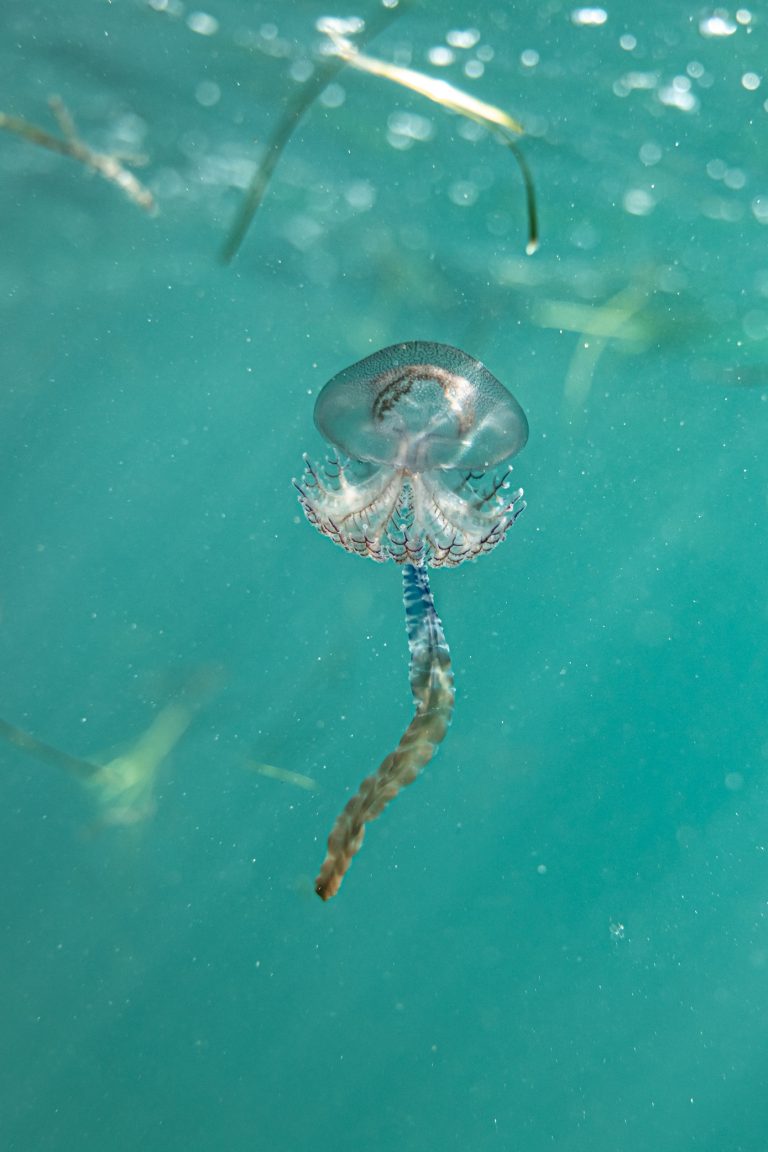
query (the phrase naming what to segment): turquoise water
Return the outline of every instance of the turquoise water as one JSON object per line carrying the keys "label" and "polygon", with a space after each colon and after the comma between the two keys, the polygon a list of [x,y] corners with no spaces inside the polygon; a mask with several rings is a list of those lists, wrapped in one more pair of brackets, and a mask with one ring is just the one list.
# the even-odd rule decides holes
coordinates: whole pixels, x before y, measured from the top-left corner
{"label": "turquoise water", "polygon": [[[1,132],[0,631],[3,721],[93,766],[159,762],[153,790],[124,806],[103,788],[105,768],[88,782],[11,741],[2,743],[1,1147],[36,1152],[202,1149],[359,1152],[562,1148],[574,1152],[762,1152],[768,1145],[765,997],[768,978],[768,725],[765,706],[768,330],[766,13],[655,0],[588,11],[563,3],[411,4],[367,50],[448,80],[521,118],[539,199],[542,247],[526,258],[524,201],[513,157],[490,136],[387,80],[344,70],[295,131],[239,254],[229,267],[218,258],[264,143],[311,70],[321,3],[219,1],[211,8],[122,0],[45,5],[4,0],[0,110],[55,132],[46,98],[58,93],[93,149],[147,153],[140,176],[160,206],[152,217],[82,165]],[[317,390],[340,369],[384,345],[411,338],[449,342],[482,359],[525,407],[532,435],[514,470],[529,507],[494,554],[432,578],[458,684],[454,723],[436,760],[372,827],[338,897],[324,905],[311,890],[331,824],[348,796],[394,745],[412,715],[399,573],[335,549],[305,522],[292,485],[304,453],[324,455],[311,415]]]}

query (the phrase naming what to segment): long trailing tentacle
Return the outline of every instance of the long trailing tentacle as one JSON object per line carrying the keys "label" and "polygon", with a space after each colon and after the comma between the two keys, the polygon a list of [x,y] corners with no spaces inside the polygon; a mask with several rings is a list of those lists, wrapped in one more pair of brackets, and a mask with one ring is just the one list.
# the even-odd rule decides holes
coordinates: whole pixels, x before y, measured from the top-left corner
{"label": "long trailing tentacle", "polygon": [[451,660],[442,625],[436,611],[426,567],[405,563],[403,567],[403,584],[407,631],[410,654],[410,683],[417,711],[395,750],[386,757],[375,774],[368,776],[336,820],[328,840],[328,850],[315,884],[316,893],[325,901],[337,893],[354,856],[362,846],[366,824],[377,817],[402,788],[413,782],[427,763],[432,759],[444,738],[451,720],[455,695]]}

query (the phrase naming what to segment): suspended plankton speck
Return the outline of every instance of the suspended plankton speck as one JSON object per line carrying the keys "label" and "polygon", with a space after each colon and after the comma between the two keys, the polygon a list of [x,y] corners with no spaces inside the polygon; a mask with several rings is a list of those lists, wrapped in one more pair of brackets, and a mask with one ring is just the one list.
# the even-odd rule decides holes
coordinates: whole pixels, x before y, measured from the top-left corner
{"label": "suspended plankton speck", "polygon": [[344,197],[348,204],[354,209],[361,212],[369,210],[373,207],[376,199],[376,191],[374,185],[368,181],[362,180],[355,182],[347,187],[344,193]]}
{"label": "suspended plankton speck", "polygon": [[319,101],[323,107],[330,108],[337,108],[343,105],[346,99],[346,92],[342,85],[335,83],[330,83],[324,90],[319,97]]}
{"label": "suspended plankton speck", "polygon": [[749,25],[752,20],[752,14],[750,10],[743,8],[736,11],[736,21],[741,25]]}
{"label": "suspended plankton speck", "polygon": [[531,49],[525,49],[520,56],[520,60],[522,65],[527,68],[534,68],[540,63],[540,56],[537,50]]}
{"label": "suspended plankton speck", "polygon": [[485,71],[485,67],[483,63],[476,59],[469,59],[464,66],[464,74],[471,79],[477,79],[481,77]]}
{"label": "suspended plankton speck", "polygon": [[321,17],[316,22],[315,26],[318,31],[331,37],[336,36],[345,36],[358,34],[364,29],[364,21],[356,17],[347,18],[325,17]]}
{"label": "suspended plankton speck", "polygon": [[283,782],[308,791],[315,791],[318,787],[317,782],[312,778],[304,774],[285,769],[281,767],[262,762],[250,760],[247,765],[251,770],[264,777]]}
{"label": "suspended plankton speck", "polygon": [[762,310],[753,309],[746,313],[742,319],[742,328],[746,337],[752,341],[762,342],[768,338],[768,313]]}
{"label": "suspended plankton speck", "polygon": [[625,51],[634,51],[637,46],[637,41],[636,37],[630,34],[625,34],[620,37],[619,42],[620,47]]}
{"label": "suspended plankton speck", "polygon": [[749,91],[753,91],[758,89],[761,83],[761,78],[756,72],[745,72],[741,79],[741,83],[744,88]]}
{"label": "suspended plankton speck", "polygon": [[691,89],[691,82],[688,76],[678,75],[673,78],[672,83],[659,89],[657,94],[660,102],[666,106],[676,108],[681,111],[688,112],[697,110],[699,103],[698,99]]}
{"label": "suspended plankton speck", "polygon": [[221,95],[221,91],[219,85],[214,82],[206,80],[199,83],[195,90],[195,97],[198,103],[204,107],[212,107],[219,102]]}
{"label": "suspended plankton speck", "polygon": [[211,36],[217,33],[219,26],[218,20],[210,14],[200,11],[196,11],[189,14],[186,22],[189,29],[194,33],[205,36]]}
{"label": "suspended plankton speck", "polygon": [[464,139],[475,143],[481,139],[485,133],[486,129],[481,123],[466,120],[458,123],[456,129],[457,135]]}
{"label": "suspended plankton speck", "polygon": [[438,45],[431,48],[427,55],[430,64],[439,67],[445,67],[454,63],[455,59],[455,54],[450,48],[443,45]]}
{"label": "suspended plankton speck", "polygon": [[645,216],[649,215],[655,206],[655,201],[652,195],[648,191],[636,188],[627,190],[623,198],[623,206],[625,211],[629,214],[637,216]]}
{"label": "suspended plankton speck", "polygon": [[723,183],[733,190],[739,190],[745,186],[747,181],[746,173],[741,168],[727,168],[723,178]]}
{"label": "suspended plankton speck", "polygon": [[590,222],[586,221],[582,221],[573,228],[570,234],[569,239],[572,246],[580,250],[585,251],[593,249],[596,245],[599,239],[599,234]]}
{"label": "suspended plankton speck", "polygon": [[658,73],[650,72],[631,71],[622,76],[614,87],[615,91],[618,84],[624,93],[635,90],[652,90],[657,86],[659,79]]}
{"label": "suspended plankton speck", "polygon": [[590,26],[594,27],[604,25],[608,18],[608,14],[605,9],[598,7],[586,7],[572,10],[571,15],[571,22],[576,26]]}
{"label": "suspended plankton speck", "polygon": [[699,34],[706,38],[713,38],[733,35],[737,30],[737,25],[728,15],[723,9],[717,9],[712,15],[702,18],[699,23]]}
{"label": "suspended plankton speck", "polygon": [[743,218],[744,212],[743,205],[739,202],[732,199],[726,199],[722,197],[709,197],[701,204],[701,212],[703,216],[709,219],[726,223],[737,223]]}
{"label": "suspended plankton speck", "polygon": [[768,225],[768,194],[761,196],[757,196],[752,200],[751,205],[752,214],[760,225]]}
{"label": "suspended plankton speck", "polygon": [[289,74],[292,80],[298,83],[305,83],[313,75],[315,68],[312,61],[304,58],[295,60],[290,67]]}
{"label": "suspended plankton speck", "polygon": [[646,166],[652,166],[656,164],[661,160],[662,154],[661,148],[655,142],[647,142],[641,146],[639,153],[639,157],[642,163]]}
{"label": "suspended plankton speck", "polygon": [[415,141],[425,142],[431,139],[434,133],[434,127],[431,120],[418,114],[405,112],[394,112],[388,117],[387,124],[388,141],[395,146],[406,147]]}
{"label": "suspended plankton speck", "polygon": [[453,203],[461,207],[472,207],[476,202],[479,195],[479,189],[475,183],[468,181],[456,181],[449,187],[449,197]]}
{"label": "suspended plankton speck", "polygon": [[446,36],[446,42],[452,48],[468,50],[473,48],[480,41],[480,32],[475,28],[469,28],[467,29],[453,29],[448,32]]}

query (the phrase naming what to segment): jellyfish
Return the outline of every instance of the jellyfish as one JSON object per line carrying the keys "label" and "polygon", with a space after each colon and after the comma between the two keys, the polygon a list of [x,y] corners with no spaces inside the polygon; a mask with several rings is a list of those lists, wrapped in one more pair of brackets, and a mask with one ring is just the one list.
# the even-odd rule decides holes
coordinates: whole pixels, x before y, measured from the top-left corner
{"label": "jellyfish", "polygon": [[450,653],[429,583],[428,567],[453,567],[487,553],[499,544],[524,508],[523,489],[511,490],[509,460],[523,448],[528,438],[527,418],[517,401],[483,364],[450,345],[414,340],[387,347],[338,373],[320,391],[314,409],[315,424],[338,454],[318,469],[305,457],[305,477],[294,483],[307,518],[316,529],[350,552],[380,562],[390,560],[401,566],[410,667],[409,676],[416,712],[394,751],[387,755],[376,772],[366,778],[338,816],[328,839],[327,853],[314,885],[324,902],[336,894],[356,852],[362,847],[366,824],[376,818],[403,787],[413,782],[437,751],[451,722],[455,695]]}

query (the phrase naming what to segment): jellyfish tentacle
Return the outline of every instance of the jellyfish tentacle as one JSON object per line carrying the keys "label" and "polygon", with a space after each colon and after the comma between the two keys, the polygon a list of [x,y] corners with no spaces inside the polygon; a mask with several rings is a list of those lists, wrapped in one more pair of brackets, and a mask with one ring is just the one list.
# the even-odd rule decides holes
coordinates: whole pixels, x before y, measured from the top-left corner
{"label": "jellyfish tentacle", "polygon": [[341,461],[334,460],[317,470],[305,456],[305,475],[301,481],[293,481],[308,520],[322,533],[349,551],[378,560],[386,560],[386,553],[382,551],[382,541],[388,539],[388,525],[396,516],[401,500],[401,487],[397,475],[388,470],[381,470],[354,484],[348,480]]}
{"label": "jellyfish tentacle", "polygon": [[385,757],[377,772],[367,777],[339,815],[329,836],[327,853],[315,884],[316,893],[325,901],[337,893],[354,856],[362,846],[366,824],[377,817],[402,788],[413,782],[437,751],[445,736],[451,720],[454,703],[454,681],[450,655],[442,624],[436,610],[425,566],[403,563],[403,589],[410,660],[410,684],[416,707],[415,714],[395,750]]}

